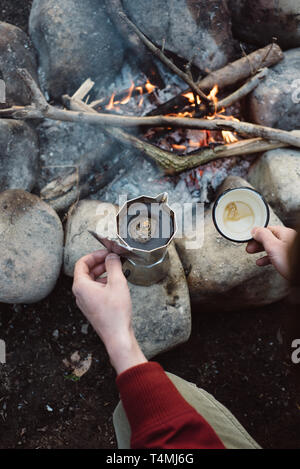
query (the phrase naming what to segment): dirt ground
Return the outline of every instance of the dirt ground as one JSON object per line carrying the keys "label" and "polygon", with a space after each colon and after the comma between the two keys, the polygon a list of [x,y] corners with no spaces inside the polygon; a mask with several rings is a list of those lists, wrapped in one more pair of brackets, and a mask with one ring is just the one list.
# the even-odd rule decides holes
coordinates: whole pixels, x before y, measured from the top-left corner
{"label": "dirt ground", "polygon": [[[46,300],[34,305],[0,305],[0,339],[5,340],[7,348],[7,363],[0,366],[0,448],[116,448],[116,443],[112,423],[112,413],[118,401],[118,393],[115,386],[115,374],[110,365],[104,348],[77,308],[71,292],[72,279],[61,276],[54,291]],[[156,358],[166,369],[204,388],[230,409],[256,440],[265,448],[299,448],[300,400],[296,373],[282,343],[288,315],[292,308],[285,300],[277,304],[252,311],[206,314],[199,308],[193,306],[193,331],[190,340],[185,344]],[[31,1],[17,0],[0,0],[0,19],[14,24],[26,30]],[[92,367],[81,379],[75,380],[63,364],[77,350],[83,359],[92,353]]]}
{"label": "dirt ground", "polygon": [[[112,424],[112,413],[118,401],[118,394],[115,387],[115,375],[110,365],[104,348],[90,327],[86,330],[84,326],[86,322],[75,304],[71,291],[72,280],[62,276],[50,297],[36,305],[0,305],[0,338],[6,341],[7,349],[7,363],[1,366],[0,397],[0,448],[115,448],[116,444]],[[285,356],[281,341],[283,319],[289,306],[283,302],[253,311],[226,313],[205,314],[195,307],[193,313],[193,332],[189,342],[156,358],[166,369],[206,389],[230,409],[258,442],[265,448],[300,448],[299,428],[300,406],[297,402],[297,391],[289,357]],[[62,362],[77,350],[83,359],[92,353],[92,367],[80,380],[74,380]]]}

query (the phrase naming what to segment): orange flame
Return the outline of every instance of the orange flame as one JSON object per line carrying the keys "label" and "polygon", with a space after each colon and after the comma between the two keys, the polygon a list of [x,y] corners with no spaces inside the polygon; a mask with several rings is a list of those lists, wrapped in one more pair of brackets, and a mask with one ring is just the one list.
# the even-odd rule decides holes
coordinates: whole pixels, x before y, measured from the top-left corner
{"label": "orange flame", "polygon": [[123,105],[128,103],[130,101],[133,91],[135,87],[135,85],[133,81],[132,80],[132,84],[128,91],[128,95],[119,103]]}
{"label": "orange flame", "polygon": [[234,143],[238,141],[238,140],[234,134],[232,132],[228,131],[222,131],[222,135],[226,143]]}
{"label": "orange flame", "polygon": [[145,87],[148,93],[149,94],[153,93],[156,88],[156,86],[151,84],[149,80],[147,78],[147,83],[146,81]]}
{"label": "orange flame", "polygon": [[129,102],[132,97],[133,92],[136,91],[140,96],[138,104],[139,108],[143,105],[144,101],[144,89],[146,90],[147,94],[150,94],[154,92],[156,88],[156,86],[151,84],[149,80],[147,78],[147,81],[144,86],[135,86],[134,82],[132,80],[132,84],[128,90],[128,94],[120,101],[115,101],[115,97],[116,93],[114,92],[111,97],[108,104],[105,106],[106,110],[110,111],[111,110],[120,110],[120,107],[116,106],[118,105],[125,105]]}
{"label": "orange flame", "polygon": [[172,149],[184,151],[188,148],[184,145],[173,144],[172,146],[174,148]]}
{"label": "orange flame", "polygon": [[107,110],[111,110],[115,109],[115,105],[120,103],[117,101],[118,102],[114,102],[115,94],[116,93],[113,93],[107,106],[106,107]]}

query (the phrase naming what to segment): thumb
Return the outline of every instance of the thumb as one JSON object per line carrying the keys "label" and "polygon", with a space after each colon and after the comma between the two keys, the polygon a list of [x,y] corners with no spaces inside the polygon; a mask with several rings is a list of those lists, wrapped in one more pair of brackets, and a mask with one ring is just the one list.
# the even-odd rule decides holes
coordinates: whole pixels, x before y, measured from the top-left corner
{"label": "thumb", "polygon": [[105,260],[106,269],[107,273],[108,280],[108,284],[114,284],[118,283],[125,278],[123,274],[122,268],[122,264],[120,258],[117,254],[113,253],[109,253],[111,254],[108,254]]}
{"label": "thumb", "polygon": [[280,242],[276,236],[268,229],[259,227],[260,228],[254,228],[252,231],[252,235],[255,240],[259,243],[263,245],[264,250],[266,251],[268,255],[272,256],[272,255],[277,248],[280,243]]}

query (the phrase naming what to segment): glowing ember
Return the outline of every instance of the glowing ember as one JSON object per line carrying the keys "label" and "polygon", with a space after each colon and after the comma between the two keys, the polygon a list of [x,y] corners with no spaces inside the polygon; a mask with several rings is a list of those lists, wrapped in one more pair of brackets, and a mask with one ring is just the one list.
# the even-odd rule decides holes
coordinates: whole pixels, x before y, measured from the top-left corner
{"label": "glowing ember", "polygon": [[147,89],[148,94],[150,94],[154,92],[156,88],[156,86],[151,84],[149,81],[148,79],[145,85],[146,91]]}
{"label": "glowing ember", "polygon": [[173,146],[172,144],[173,149],[177,150],[184,151],[188,148],[184,145],[173,144]]}

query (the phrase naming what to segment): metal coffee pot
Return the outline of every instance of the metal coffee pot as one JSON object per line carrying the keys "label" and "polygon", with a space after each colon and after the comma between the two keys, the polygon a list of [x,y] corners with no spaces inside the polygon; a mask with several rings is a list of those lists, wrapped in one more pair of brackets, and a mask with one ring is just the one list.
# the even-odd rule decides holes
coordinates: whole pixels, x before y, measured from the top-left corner
{"label": "metal coffee pot", "polygon": [[158,282],[167,276],[170,265],[169,255],[167,249],[174,238],[177,230],[176,217],[174,211],[168,206],[168,193],[163,193],[154,198],[143,195],[137,198],[127,201],[121,208],[116,216],[116,223],[117,233],[115,238],[103,237],[93,231],[89,232],[110,251],[120,255],[123,262],[123,272],[130,282],[137,285],[149,286]]}

